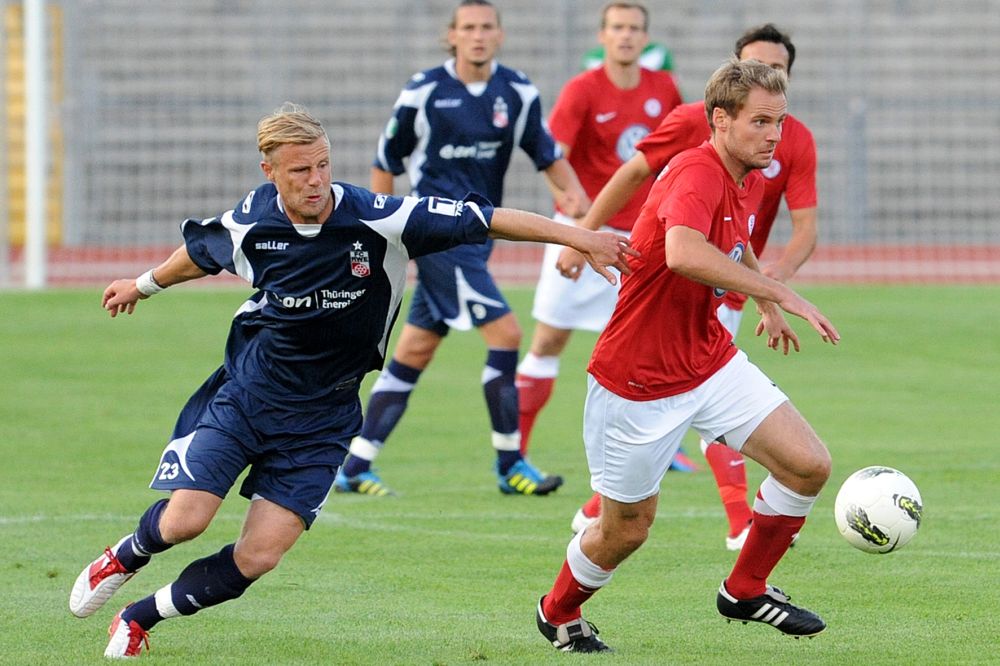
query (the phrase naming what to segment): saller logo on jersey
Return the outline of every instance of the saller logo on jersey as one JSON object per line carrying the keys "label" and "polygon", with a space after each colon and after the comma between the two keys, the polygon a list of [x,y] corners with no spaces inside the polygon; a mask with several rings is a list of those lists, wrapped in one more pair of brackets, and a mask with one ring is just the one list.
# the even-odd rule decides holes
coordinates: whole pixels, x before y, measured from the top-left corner
{"label": "saller logo on jersey", "polygon": [[350,253],[350,257],[351,273],[356,277],[362,278],[370,276],[369,253],[362,249],[362,245],[360,241],[356,241]]}
{"label": "saller logo on jersey", "polygon": [[288,247],[290,242],[270,241],[264,242],[255,242],[255,249],[258,250],[285,251]]}

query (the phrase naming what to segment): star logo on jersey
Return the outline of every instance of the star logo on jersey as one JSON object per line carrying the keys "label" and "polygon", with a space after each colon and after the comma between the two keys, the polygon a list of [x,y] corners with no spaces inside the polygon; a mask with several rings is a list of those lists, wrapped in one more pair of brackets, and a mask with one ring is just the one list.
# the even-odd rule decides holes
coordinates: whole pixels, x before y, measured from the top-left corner
{"label": "star logo on jersey", "polygon": [[502,129],[508,126],[509,122],[508,107],[503,98],[498,96],[495,100],[493,108],[493,126],[499,129]]}
{"label": "star logo on jersey", "polygon": [[363,249],[361,241],[355,241],[350,253],[350,260],[351,272],[353,276],[361,278],[369,277],[371,273],[369,261],[369,253]]}

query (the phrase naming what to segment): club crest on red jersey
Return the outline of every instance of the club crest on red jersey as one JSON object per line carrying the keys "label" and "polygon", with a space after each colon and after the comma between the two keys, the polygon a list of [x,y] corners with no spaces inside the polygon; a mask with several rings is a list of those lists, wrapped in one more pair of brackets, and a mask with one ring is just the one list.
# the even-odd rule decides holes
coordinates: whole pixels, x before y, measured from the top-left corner
{"label": "club crest on red jersey", "polygon": [[362,249],[362,245],[360,241],[356,241],[350,253],[351,274],[360,278],[368,277],[371,273],[369,261],[369,253]]}
{"label": "club crest on red jersey", "polygon": [[771,163],[765,168],[760,170],[763,176],[768,179],[774,179],[781,173],[782,165],[777,159],[772,159]]}
{"label": "club crest on red jersey", "polygon": [[[737,263],[740,263],[746,250],[746,247],[743,242],[737,242],[731,250],[727,254],[727,256]],[[718,298],[722,298],[726,295],[727,291],[726,289],[715,287],[713,291],[714,296]]]}

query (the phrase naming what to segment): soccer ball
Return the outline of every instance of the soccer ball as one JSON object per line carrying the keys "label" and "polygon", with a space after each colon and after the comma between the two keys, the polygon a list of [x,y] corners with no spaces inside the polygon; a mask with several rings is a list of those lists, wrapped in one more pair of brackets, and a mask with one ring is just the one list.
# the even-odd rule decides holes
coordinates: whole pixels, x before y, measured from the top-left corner
{"label": "soccer ball", "polygon": [[921,496],[916,486],[906,475],[891,467],[873,466],[859,470],[847,478],[839,490],[835,502],[835,519],[839,531],[851,545],[865,552],[883,554],[899,549],[911,540],[919,528],[923,510]]}

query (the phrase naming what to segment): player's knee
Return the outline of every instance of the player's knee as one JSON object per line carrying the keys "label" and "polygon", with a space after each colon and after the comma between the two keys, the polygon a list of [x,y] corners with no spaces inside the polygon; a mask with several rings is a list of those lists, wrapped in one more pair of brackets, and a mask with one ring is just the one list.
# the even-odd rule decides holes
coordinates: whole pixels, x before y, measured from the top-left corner
{"label": "player's knee", "polygon": [[177,544],[191,540],[202,534],[209,524],[211,517],[206,519],[199,516],[190,514],[177,516],[164,513],[159,526],[160,532],[164,541],[171,544]]}
{"label": "player's knee", "polygon": [[234,553],[234,559],[242,574],[249,578],[258,578],[271,571],[277,567],[283,556],[284,552],[273,549],[256,549],[243,547],[238,543]]}
{"label": "player's knee", "polygon": [[820,448],[808,457],[797,462],[792,471],[800,481],[800,487],[803,494],[813,495],[818,494],[832,473],[832,460],[826,448]]}
{"label": "player's knee", "polygon": [[628,553],[636,552],[647,540],[649,533],[649,524],[635,524],[631,525],[625,530],[621,534],[619,538],[622,549]]}
{"label": "player's knee", "polygon": [[548,357],[559,356],[565,347],[569,337],[569,332],[557,331],[559,332],[541,331],[538,328],[532,342],[531,351],[536,355],[542,357]]}
{"label": "player's knee", "polygon": [[516,317],[509,313],[484,325],[478,330],[489,347],[504,349],[519,349],[522,339],[522,331]]}
{"label": "player's knee", "polygon": [[824,448],[816,454],[813,464],[811,476],[814,480],[821,484],[825,484],[832,472],[832,460],[828,451]]}
{"label": "player's knee", "polygon": [[616,549],[625,556],[632,553],[642,546],[648,538],[652,520],[638,516],[633,519],[627,520],[603,521],[599,523],[602,538],[609,544],[614,544]]}

